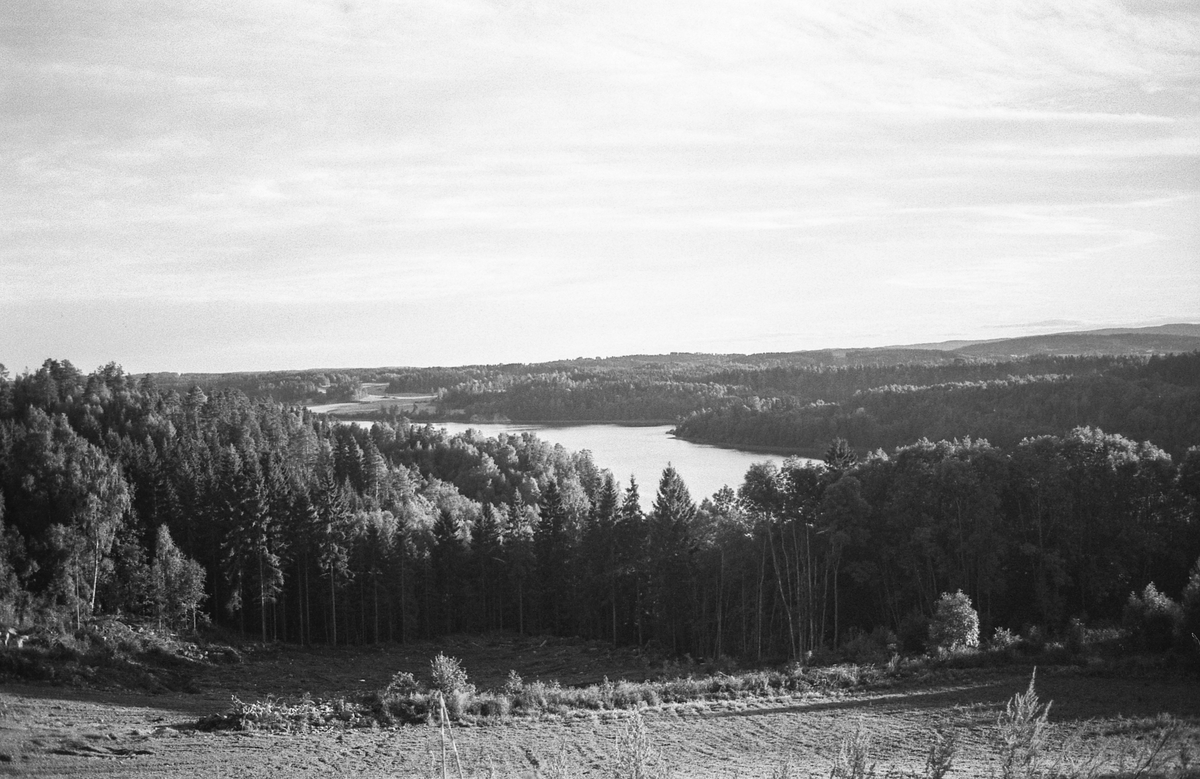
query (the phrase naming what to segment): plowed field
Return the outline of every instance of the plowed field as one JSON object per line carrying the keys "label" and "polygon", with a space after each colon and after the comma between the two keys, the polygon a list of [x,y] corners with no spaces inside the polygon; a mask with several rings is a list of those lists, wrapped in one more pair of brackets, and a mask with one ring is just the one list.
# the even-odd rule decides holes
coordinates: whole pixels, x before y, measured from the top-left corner
{"label": "plowed field", "polygon": [[[499,686],[511,668],[526,678],[577,684],[609,678],[641,679],[650,675],[637,656],[581,643],[483,640],[372,650],[273,650],[248,653],[242,663],[203,667],[189,693],[156,694],[32,685],[6,685],[0,689],[0,771],[35,777],[161,777],[440,776],[442,739],[434,726],[325,731],[294,735],[232,732],[205,733],[193,728],[196,718],[227,708],[232,694],[247,702],[272,695],[329,697],[383,686],[395,671],[408,670],[423,676],[429,658],[439,650],[459,657],[479,687]],[[921,770],[934,729],[952,729],[961,744],[953,776],[987,776],[995,766],[991,744],[996,718],[1005,701],[1028,685],[1029,668],[940,672],[933,677],[838,694],[659,707],[646,713],[650,739],[679,777],[768,777],[789,760],[793,776],[825,776],[843,738],[856,730],[868,734],[881,769]],[[1085,674],[1077,670],[1040,669],[1036,688],[1043,701],[1054,700],[1050,718],[1057,738],[1067,731],[1080,732],[1085,749],[1134,752],[1148,741],[1160,713],[1183,718],[1178,738],[1196,740],[1200,721],[1200,685],[1193,679]],[[528,777],[547,775],[554,764],[565,763],[573,776],[607,776],[613,764],[615,739],[627,713],[589,713],[452,729],[466,772],[477,776]]]}

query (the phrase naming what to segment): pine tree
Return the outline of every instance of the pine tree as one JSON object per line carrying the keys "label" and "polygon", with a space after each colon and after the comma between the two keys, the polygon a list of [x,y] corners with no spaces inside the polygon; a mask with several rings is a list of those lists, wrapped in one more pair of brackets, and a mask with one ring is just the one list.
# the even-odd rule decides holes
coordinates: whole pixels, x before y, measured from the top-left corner
{"label": "pine tree", "polygon": [[568,546],[567,529],[568,515],[557,483],[551,478],[539,499],[539,519],[536,528],[536,547],[539,578],[542,626],[561,633],[565,626],[563,610],[570,597],[567,578],[570,551]]}
{"label": "pine tree", "polygon": [[634,625],[637,644],[642,647],[645,641],[645,598],[648,586],[647,529],[646,518],[641,506],[638,484],[635,477],[631,474],[629,485],[624,494],[619,512],[616,531],[617,543],[617,568],[621,580],[625,582],[626,597],[622,599],[631,605],[632,610],[628,621]]}
{"label": "pine tree", "polygon": [[350,522],[351,514],[346,488],[333,482],[332,475],[328,473],[319,486],[312,502],[316,510],[316,523],[313,534],[314,549],[317,556],[317,565],[322,577],[329,581],[330,616],[327,626],[328,643],[338,645],[338,625],[337,594],[342,585],[352,578],[349,563]]}
{"label": "pine tree", "polygon": [[516,590],[517,627],[519,633],[524,634],[526,627],[526,609],[527,585],[536,563],[534,526],[520,492],[516,491],[509,507],[509,515],[504,542],[504,557],[509,575]]}
{"label": "pine tree", "polygon": [[648,520],[648,539],[650,575],[649,607],[654,617],[658,637],[665,641],[669,637],[673,651],[679,651],[679,646],[688,644],[688,627],[691,621],[692,595],[695,585],[691,558],[694,550],[693,527],[697,509],[686,486],[672,465],[668,464],[663,472],[653,508]]}
{"label": "pine tree", "polygon": [[501,562],[502,543],[504,530],[500,517],[491,503],[483,503],[480,520],[474,526],[472,536],[472,552],[476,565],[478,598],[481,604],[482,622],[484,629],[493,629],[499,626],[495,617],[502,613],[502,588],[498,586],[496,573]]}

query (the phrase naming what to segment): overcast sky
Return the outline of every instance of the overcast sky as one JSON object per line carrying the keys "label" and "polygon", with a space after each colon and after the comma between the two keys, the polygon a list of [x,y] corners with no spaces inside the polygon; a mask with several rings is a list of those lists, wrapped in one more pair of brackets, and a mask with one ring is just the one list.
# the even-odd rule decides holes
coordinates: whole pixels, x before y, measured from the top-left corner
{"label": "overcast sky", "polygon": [[114,360],[129,370],[200,371],[500,362],[670,351],[750,352],[996,337],[1095,327],[1200,320],[1200,3],[1190,0],[868,2],[585,0],[241,0],[215,1],[5,0],[0,6],[0,361],[16,372],[56,356],[87,370]]}

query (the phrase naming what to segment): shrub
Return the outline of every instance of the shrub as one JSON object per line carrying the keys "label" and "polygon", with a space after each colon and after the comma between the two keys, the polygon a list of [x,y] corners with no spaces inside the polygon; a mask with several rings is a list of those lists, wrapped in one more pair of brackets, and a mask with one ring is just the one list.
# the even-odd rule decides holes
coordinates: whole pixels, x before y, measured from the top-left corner
{"label": "shrub", "polygon": [[431,662],[431,676],[430,689],[441,692],[447,696],[455,693],[466,692],[474,693],[474,685],[469,683],[467,673],[458,659],[439,653]]}
{"label": "shrub", "polygon": [[469,689],[461,689],[448,693],[444,693],[444,703],[448,714],[451,720],[458,720],[471,709],[475,696],[474,689],[471,685]]}
{"label": "shrub", "polygon": [[515,697],[524,691],[524,683],[522,677],[514,670],[510,670],[504,685],[503,690],[507,695]]}
{"label": "shrub", "polygon": [[485,694],[476,697],[476,706],[481,716],[496,719],[504,719],[511,713],[511,700],[507,694]]}
{"label": "shrub", "polygon": [[952,769],[957,750],[957,739],[954,731],[944,731],[939,729],[934,734],[926,760],[925,775],[926,779],[943,779]]}
{"label": "shrub", "polygon": [[415,694],[410,697],[395,696],[382,698],[380,702],[381,713],[379,719],[382,724],[389,725],[396,721],[402,724],[416,724],[428,721],[431,714],[431,702],[428,695],[420,694]]}
{"label": "shrub", "polygon": [[386,698],[393,697],[410,697],[419,692],[420,686],[411,672],[397,672],[389,683],[381,693],[381,696]]}
{"label": "shrub", "polygon": [[876,764],[871,757],[871,738],[860,722],[854,732],[843,738],[829,774],[832,779],[871,779],[876,776]]}
{"label": "shrub", "polygon": [[1158,590],[1154,584],[1150,582],[1144,589],[1141,594],[1131,593],[1125,607],[1123,621],[1137,646],[1150,652],[1163,652],[1171,647],[1177,627],[1182,622],[1182,613],[1179,605]]}
{"label": "shrub", "polygon": [[616,740],[614,762],[612,773],[613,779],[648,779],[668,773],[662,753],[650,744],[645,721],[640,713],[635,712],[627,724],[618,732]]}
{"label": "shrub", "polygon": [[1013,647],[1019,642],[1020,638],[1007,628],[997,627],[994,632],[990,644],[991,648],[998,650],[1005,650]]}
{"label": "shrub", "polygon": [[979,641],[979,617],[968,596],[960,590],[954,594],[943,593],[936,605],[935,613],[929,625],[929,635],[931,643],[939,648],[950,650],[978,647]]}
{"label": "shrub", "polygon": [[997,725],[1002,779],[1024,779],[1041,775],[1041,765],[1046,747],[1046,724],[1051,704],[1041,704],[1035,690],[1036,668],[1025,693],[1017,693],[1008,702],[1004,712],[1000,715]]}
{"label": "shrub", "polygon": [[842,654],[846,660],[855,663],[884,663],[896,650],[898,643],[896,634],[884,627],[877,627],[869,633],[858,631],[851,632],[849,637],[842,645]]}

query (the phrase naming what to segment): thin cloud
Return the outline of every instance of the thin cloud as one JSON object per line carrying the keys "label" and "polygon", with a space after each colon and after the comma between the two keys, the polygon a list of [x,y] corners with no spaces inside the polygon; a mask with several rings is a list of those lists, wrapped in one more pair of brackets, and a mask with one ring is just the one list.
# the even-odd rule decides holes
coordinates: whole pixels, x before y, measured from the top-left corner
{"label": "thin cloud", "polygon": [[[1093,321],[1106,306],[1145,320],[1167,307],[1200,315],[1195,220],[1200,122],[1200,10],[1190,3],[1040,2],[785,3],[781,0],[509,3],[490,0],[244,2],[231,7],[12,0],[0,25],[1,165],[0,296],[12,323],[16,304],[41,302],[48,311],[93,299],[132,309],[152,301],[246,308],[245,321],[285,315],[297,347],[377,326],[412,328],[406,304],[436,305],[445,325],[435,347],[381,339],[376,362],[487,360],[480,338],[474,306],[503,299],[523,306],[510,335],[538,354],[673,349],[684,332],[709,344],[745,344],[788,332],[840,344],[838,311],[848,305],[869,319],[856,333],[941,332],[947,319]],[[34,364],[84,325],[62,316],[20,338],[0,336],[0,359],[13,350]],[[237,349],[238,360],[272,359],[287,331]],[[924,290],[920,315],[895,300],[897,288]],[[114,330],[112,349],[161,350]],[[151,315],[128,333],[161,331]],[[545,329],[526,308],[557,322]]]}

